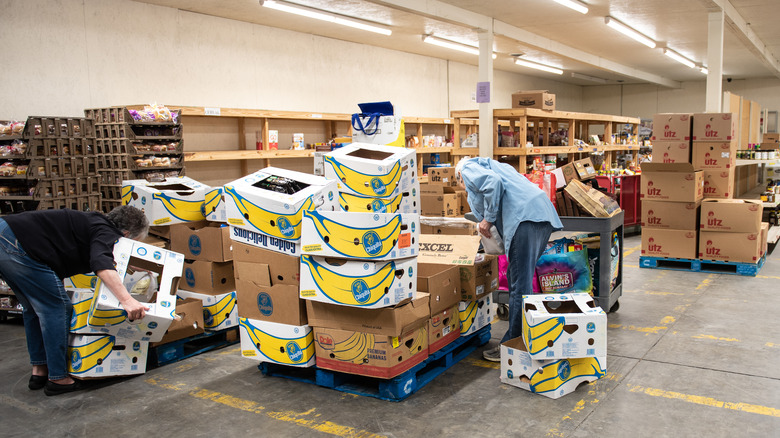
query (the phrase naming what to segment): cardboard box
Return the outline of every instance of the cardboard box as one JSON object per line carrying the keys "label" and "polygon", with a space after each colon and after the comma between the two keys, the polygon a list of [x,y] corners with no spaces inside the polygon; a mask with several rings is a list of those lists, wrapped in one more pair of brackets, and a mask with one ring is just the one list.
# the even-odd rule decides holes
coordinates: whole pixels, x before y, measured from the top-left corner
{"label": "cardboard box", "polygon": [[65,288],[89,289],[93,289],[97,286],[98,277],[93,273],[86,274],[78,274],[64,279],[63,282]]}
{"label": "cardboard box", "polygon": [[693,130],[692,141],[719,142],[729,142],[736,140],[735,127],[735,116],[731,113],[698,113],[693,115]]}
{"label": "cardboard box", "polygon": [[431,167],[428,171],[428,180],[429,184],[455,188],[459,186],[456,176],[455,167]]}
{"label": "cardboard box", "polygon": [[176,291],[183,271],[184,255],[151,246],[125,238],[121,238],[114,246],[114,257],[119,278],[123,280],[130,266],[157,272],[159,289],[154,302],[145,303],[149,308],[144,318],[139,321],[129,321],[123,308],[117,299],[101,281],[97,283],[95,297],[89,312],[88,324],[104,334],[125,338],[144,341],[157,342],[161,340],[174,318]]}
{"label": "cardboard box", "polygon": [[452,193],[454,194],[434,195],[429,195],[425,194],[421,195],[421,209],[422,215],[438,217],[455,217],[460,216],[460,195]]}
{"label": "cardboard box", "polygon": [[300,264],[300,258],[295,256],[289,256],[283,255],[257,247],[245,244],[237,243],[234,247],[234,271],[237,279],[246,279],[251,276],[255,275],[259,271],[267,271],[270,282],[262,284],[284,284],[296,286],[300,284],[300,276],[299,272]]}
{"label": "cardboard box", "polygon": [[185,261],[183,273],[183,280],[179,286],[182,289],[190,291],[208,294],[219,294],[231,291],[235,291],[235,280],[233,262],[219,262],[201,261],[197,260],[192,262]]}
{"label": "cardboard box", "polygon": [[642,201],[642,215],[641,224],[642,228],[655,228],[685,230],[695,230],[699,227],[701,202],[690,202]]}
{"label": "cardboard box", "polygon": [[170,245],[172,251],[181,253],[189,260],[223,262],[232,260],[232,241],[230,237],[229,227],[219,223],[203,221],[176,225],[171,226],[171,241]]}
{"label": "cardboard box", "polygon": [[553,173],[556,177],[556,188],[562,188],[571,181],[579,178],[573,162],[570,162],[566,164],[553,170]]}
{"label": "cardboard box", "polygon": [[261,362],[273,363],[297,367],[312,367],[315,363],[314,333],[310,326],[296,326],[243,318],[239,318],[240,345],[242,357],[248,358]]}
{"label": "cardboard box", "polygon": [[324,155],[325,178],[338,181],[338,191],[368,197],[391,198],[401,193],[410,191],[419,184],[416,165],[416,152],[412,149],[384,146],[354,142]]}
{"label": "cardboard box", "polygon": [[280,239],[256,232],[236,227],[231,225],[229,231],[231,240],[238,244],[243,244],[269,250],[283,254],[296,256],[300,254],[300,241],[289,241],[284,239]]}
{"label": "cardboard box", "polygon": [[722,232],[714,231],[705,231],[701,230],[700,235],[698,257],[704,260],[712,260],[745,263],[757,263],[761,256],[762,247],[761,236],[761,232],[751,233]]}
{"label": "cardboard box", "polygon": [[432,315],[428,322],[429,354],[433,354],[460,337],[460,321],[459,317],[458,304]]}
{"label": "cardboard box", "polygon": [[575,293],[573,294],[540,294],[523,296],[523,340],[531,357],[535,359],[561,359],[585,357],[605,357],[607,353],[607,315],[588,294]]}
{"label": "cardboard box", "polygon": [[501,382],[554,399],[559,398],[574,391],[577,387],[583,383],[595,381],[606,375],[606,356],[550,360],[536,360],[529,354],[521,336],[501,344],[501,371],[500,378]]}
{"label": "cardboard box", "polygon": [[736,148],[734,144],[726,142],[695,142],[693,145],[693,157],[692,162],[696,170],[717,170],[733,168],[736,163]]}
{"label": "cardboard box", "polygon": [[768,231],[770,227],[770,224],[766,222],[761,222],[761,257],[765,256],[768,251]]}
{"label": "cardboard box", "polygon": [[149,343],[145,341],[118,338],[113,336],[69,335],[68,352],[68,374],[77,379],[98,378],[144,374],[146,370],[146,365]]}
{"label": "cardboard box", "polygon": [[152,347],[205,333],[204,314],[203,302],[199,299],[195,298],[186,298],[184,299],[177,299],[176,304],[176,317],[169,327],[166,333],[160,342],[150,344]]}
{"label": "cardboard box", "polygon": [[726,199],[706,200],[702,201],[700,229],[703,231],[737,232],[742,233],[757,233],[761,230],[763,211],[763,202],[754,200]]}
{"label": "cardboard box", "polygon": [[430,296],[430,301],[431,315],[437,314],[457,304],[461,299],[460,274],[459,267],[447,265],[419,263],[417,269],[417,290],[421,292],[427,292]]}
{"label": "cardboard box", "polygon": [[687,163],[691,162],[691,154],[692,150],[690,141],[653,141],[653,157],[652,162],[657,163]]}
{"label": "cardboard box", "polygon": [[437,219],[445,219],[443,218],[421,218],[421,234],[461,235],[478,236],[478,224],[461,218],[450,218],[453,219],[460,219],[459,221],[447,222]]}
{"label": "cardboard box", "polygon": [[[419,263],[424,263],[450,265],[456,265],[460,267],[461,300],[476,300],[498,289],[498,260],[496,256],[479,254],[480,236],[462,236],[430,235],[420,235],[420,253],[418,257]],[[477,261],[478,256],[482,260]]]}
{"label": "cardboard box", "polygon": [[580,180],[584,180],[596,177],[597,173],[590,158],[585,158],[579,160],[573,161],[574,169],[577,175]]}
{"label": "cardboard box", "polygon": [[594,217],[610,217],[620,213],[622,211],[618,203],[613,199],[602,192],[576,180],[572,180],[564,189],[565,193],[584,211]]}
{"label": "cardboard box", "polygon": [[556,110],[556,95],[554,94],[548,93],[548,90],[531,90],[529,91],[519,91],[512,94],[512,108],[535,108],[547,110]]}
{"label": "cardboard box", "polygon": [[306,300],[306,309],[310,326],[323,327],[377,334],[377,335],[398,336],[421,325],[430,318],[430,295],[419,292],[412,299],[393,307],[370,309],[342,306],[310,300]]}
{"label": "cardboard box", "polygon": [[735,172],[733,168],[729,169],[713,170],[706,170],[702,171],[703,177],[703,198],[731,198],[734,196]]}
{"label": "cardboard box", "polygon": [[386,379],[392,378],[399,375],[425,360],[428,356],[427,320],[416,327],[398,336],[392,336],[319,327],[314,327],[316,359],[317,368],[353,374]]}
{"label": "cardboard box", "polygon": [[460,336],[468,336],[491,324],[497,316],[497,304],[494,300],[492,294],[488,294],[474,301],[462,301],[458,304],[458,308],[460,324]]}
{"label": "cardboard box", "polygon": [[691,163],[643,163],[640,193],[641,201],[650,200],[680,202],[696,202],[702,199],[704,195],[704,175],[702,171],[696,171]]}
{"label": "cardboard box", "polygon": [[170,177],[161,182],[151,182],[144,179],[123,181],[122,192],[122,198],[123,204],[135,207],[143,211],[149,221],[150,225],[169,225],[178,223],[202,221],[206,219],[204,213],[205,196],[212,188],[187,177]]}
{"label": "cardboard box", "polygon": [[345,306],[353,306],[367,309],[393,306],[413,297],[417,289],[417,259],[413,257],[405,259],[383,261],[331,259],[305,255],[301,257],[300,274],[300,298]]}
{"label": "cardboard box", "polygon": [[308,211],[303,214],[301,245],[304,254],[308,254],[327,257],[335,257],[366,260],[393,260],[414,257],[418,252],[419,228],[419,216],[411,214],[353,213],[337,211]]}
{"label": "cardboard box", "polygon": [[472,211],[468,202],[467,192],[464,190],[458,190],[457,192],[460,198],[460,215],[462,216]]}
{"label": "cardboard box", "polygon": [[698,252],[697,231],[693,230],[660,229],[654,228],[643,228],[641,235],[642,240],[641,255],[651,257],[681,258],[686,259],[695,259]]}
{"label": "cardboard box", "polygon": [[170,250],[170,244],[167,240],[148,234],[142,241],[143,243],[160,248],[166,249]]}
{"label": "cardboard box", "polygon": [[692,135],[692,127],[693,119],[690,114],[680,113],[660,113],[653,116],[653,130],[651,139],[653,140],[653,148],[654,156],[656,153],[656,141],[690,142]]}
{"label": "cardboard box", "polygon": [[237,293],[234,291],[228,293],[215,295],[209,294],[203,294],[189,291],[179,290],[176,294],[181,298],[187,299],[192,298],[202,301],[202,311],[204,328],[209,331],[218,331],[237,326],[239,317],[237,303]]}
{"label": "cardboard box", "polygon": [[222,223],[227,222],[227,215],[225,199],[223,187],[216,187],[205,194],[204,211],[206,215],[206,219],[209,221]]}
{"label": "cardboard box", "polygon": [[94,296],[94,290],[82,288],[68,288],[66,289],[72,304],[72,311],[70,323],[69,332],[73,334],[100,334],[99,330],[88,326],[88,314],[92,304],[92,300]]}
{"label": "cardboard box", "polygon": [[386,198],[366,197],[343,192],[339,193],[339,203],[343,211],[348,212],[377,213],[389,213],[420,214],[420,191],[415,187],[409,192],[403,192],[394,197]]}
{"label": "cardboard box", "polygon": [[780,133],[764,133],[763,136],[761,144],[761,148],[764,149],[764,145],[770,143],[776,143],[774,144],[780,143]]}

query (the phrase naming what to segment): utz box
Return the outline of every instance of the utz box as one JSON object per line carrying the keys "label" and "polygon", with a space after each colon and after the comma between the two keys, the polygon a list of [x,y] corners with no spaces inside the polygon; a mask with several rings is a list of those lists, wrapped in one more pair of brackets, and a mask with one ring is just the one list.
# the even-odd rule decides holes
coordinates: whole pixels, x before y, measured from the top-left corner
{"label": "utz box", "polygon": [[655,201],[642,201],[642,216],[641,225],[643,229],[648,228],[676,229],[677,230],[696,230],[699,225],[700,202],[677,202]]}
{"label": "utz box", "polygon": [[701,259],[755,264],[760,259],[762,250],[761,231],[754,233],[743,233],[729,232],[707,231],[700,231],[698,257]]}
{"label": "utz box", "polygon": [[657,229],[655,228],[643,228],[641,235],[642,242],[641,251],[641,256],[692,259],[696,258],[698,243],[696,230]]}
{"label": "utz box", "polygon": [[561,359],[585,357],[607,357],[607,314],[598,306],[589,294],[544,294],[523,296],[523,340],[531,357],[535,359]]}
{"label": "utz box", "polygon": [[338,180],[338,191],[367,197],[392,198],[403,192],[409,192],[419,183],[416,173],[415,150],[390,146],[382,146],[363,143],[352,143],[324,155],[324,169],[326,178]]}
{"label": "utz box", "polygon": [[555,110],[556,106],[556,95],[548,92],[548,90],[530,90],[528,91],[519,91],[512,94],[512,108],[534,108],[548,110]]}
{"label": "utz box", "polygon": [[419,228],[419,216],[414,214],[355,213],[324,211],[307,211],[303,217],[301,247],[304,254],[321,256],[368,260],[390,260],[414,257],[418,252]]}
{"label": "utz box", "polygon": [[413,297],[417,289],[417,258],[382,261],[354,260],[335,260],[306,254],[301,257],[300,272],[300,295],[302,299],[319,301],[327,303],[366,308],[378,308],[392,306]]}
{"label": "utz box", "polygon": [[233,262],[219,262],[201,261],[197,260],[195,261],[185,261],[183,272],[183,280],[179,286],[185,290],[202,293],[213,294],[235,291],[235,284]]}
{"label": "utz box", "polygon": [[239,325],[241,353],[243,357],[262,362],[273,363],[297,367],[312,367],[315,363],[315,353],[313,333],[312,328],[306,325],[296,326],[243,318],[239,318]]}
{"label": "utz box", "polygon": [[481,240],[479,236],[457,236],[421,234],[420,239],[420,254],[418,258],[420,263],[455,265],[459,266],[461,291],[461,300],[476,300],[498,289],[498,258],[492,255],[478,254]]}
{"label": "utz box", "polygon": [[288,242],[297,246],[301,237],[301,223],[303,212],[316,209],[329,210],[339,210],[337,182],[321,177],[283,169],[268,167],[232,182],[224,186],[227,217],[227,222],[232,226],[267,236],[265,239],[257,238],[247,233],[231,233],[231,238],[244,243],[248,243],[275,251],[289,253],[287,250],[278,248],[273,242],[277,240]]}
{"label": "utz box", "polygon": [[653,157],[652,162],[657,163],[687,163],[691,162],[691,145],[689,141],[667,141],[653,141]]}
{"label": "utz box", "polygon": [[703,198],[704,192],[703,172],[695,170],[692,164],[688,163],[643,163],[640,193],[642,201],[649,200],[683,202],[697,202]]}
{"label": "utz box", "polygon": [[151,182],[144,179],[138,180],[124,180],[122,188],[122,200],[123,204],[135,207],[144,212],[151,225],[169,225],[178,223],[202,221],[206,219],[205,214],[205,196],[212,188],[187,177],[170,177],[161,182]]}
{"label": "utz box", "polygon": [[171,227],[170,240],[170,250],[181,253],[189,260],[223,262],[232,260],[232,242],[230,238],[229,227],[219,223],[211,222],[197,222],[193,223],[178,224]]}
{"label": "utz box", "polygon": [[730,143],[716,142],[697,142],[693,144],[693,158],[692,162],[696,170],[719,169],[725,169],[734,168],[736,161],[736,149],[734,145]]}
{"label": "utz box", "polygon": [[735,131],[735,120],[732,113],[701,113],[693,115],[693,132],[692,141],[717,142],[729,142],[736,140]]}
{"label": "utz box", "polygon": [[203,303],[200,299],[194,298],[187,298],[185,299],[177,299],[176,304],[176,318],[171,324],[162,340],[158,343],[152,343],[152,347],[201,334],[205,332],[204,321]]}
{"label": "utz box", "polygon": [[656,141],[681,142],[690,142],[692,134],[692,125],[693,119],[690,114],[674,113],[660,113],[653,116],[653,130],[651,139],[653,140],[653,150],[655,156],[656,154]]}
{"label": "utz box", "polygon": [[400,193],[394,197],[386,198],[366,197],[343,192],[339,193],[339,203],[343,211],[348,212],[375,213],[403,213],[405,214],[420,213],[420,192],[418,187],[413,187],[411,191]]}
{"label": "utz box", "polygon": [[439,313],[457,304],[461,299],[460,274],[459,268],[455,266],[436,264],[419,263],[417,271],[417,290],[430,294],[430,301],[431,315]]}
{"label": "utz box", "polygon": [[456,305],[437,313],[433,313],[428,323],[429,354],[433,354],[460,337],[460,322],[459,318],[458,305]]}
{"label": "utz box", "polygon": [[455,168],[451,167],[431,167],[428,171],[428,178],[429,184],[445,186],[446,187],[458,187],[458,184],[456,176]]}
{"label": "utz box", "polygon": [[598,380],[606,375],[606,356],[600,357],[591,357],[550,360],[538,360],[533,358],[524,344],[521,336],[501,344],[501,371],[500,378],[501,382],[554,399],[559,398],[574,391],[581,384]]}
{"label": "utz box", "polygon": [[760,232],[762,224],[763,209],[763,205],[762,201],[734,199],[719,199],[717,200],[704,200],[702,204],[702,210],[700,227],[702,231],[714,231],[748,233],[755,233]]}
{"label": "utz box", "polygon": [[456,217],[460,215],[460,195],[455,193],[450,194],[433,195],[425,194],[421,195],[420,199],[422,215],[440,217]]}
{"label": "utz box", "polygon": [[184,258],[182,254],[172,252],[125,238],[120,238],[114,246],[114,256],[117,272],[120,279],[124,279],[129,269],[139,268],[157,273],[159,289],[153,297],[157,296],[154,302],[145,303],[149,309],[141,320],[129,321],[125,311],[117,299],[104,283],[98,282],[95,295],[88,315],[88,324],[102,333],[123,338],[154,342],[161,340],[175,316],[175,292],[183,270]]}
{"label": "utz box", "polygon": [[492,295],[487,295],[475,301],[462,301],[458,304],[458,308],[460,324],[460,336],[468,336],[491,324],[497,314],[497,304],[493,299]]}
{"label": "utz box", "polygon": [[310,325],[316,327],[323,327],[398,337],[407,332],[424,324],[430,317],[429,294],[418,292],[413,299],[405,301],[395,306],[372,309],[342,306],[310,300],[306,300],[306,309]]}
{"label": "utz box", "polygon": [[221,222],[223,223],[227,221],[227,215],[223,187],[215,187],[206,193],[204,203],[204,211],[206,215],[206,220],[214,222]]}
{"label": "utz box", "polygon": [[148,350],[148,342],[136,340],[124,339],[111,336],[70,335],[68,346],[68,372],[73,378],[81,379],[136,375],[145,373]]}
{"label": "utz box", "polygon": [[703,177],[703,198],[731,198],[734,196],[735,172],[733,168],[729,169],[720,169],[706,170],[702,171]]}
{"label": "utz box", "polygon": [[237,294],[235,291],[222,294],[208,294],[179,290],[176,295],[183,299],[196,299],[202,301],[202,309],[203,325],[206,330],[213,331],[217,331],[237,326],[238,324]]}

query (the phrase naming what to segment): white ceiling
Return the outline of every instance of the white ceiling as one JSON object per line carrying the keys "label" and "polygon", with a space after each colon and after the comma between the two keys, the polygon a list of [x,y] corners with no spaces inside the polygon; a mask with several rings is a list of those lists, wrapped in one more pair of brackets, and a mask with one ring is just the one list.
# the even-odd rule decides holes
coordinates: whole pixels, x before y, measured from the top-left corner
{"label": "white ceiling", "polygon": [[[723,76],[734,78],[780,77],[780,71],[772,66],[780,52],[780,0],[582,0],[591,9],[584,15],[548,0],[290,0],[295,3],[387,25],[394,31],[391,37],[370,33],[262,7],[258,0],[133,0],[141,2],[312,34],[477,65],[478,57],[422,43],[422,34],[430,34],[477,44],[477,27],[494,25],[496,59],[494,69],[514,72],[581,85],[598,85],[593,82],[571,77],[572,72],[605,79],[610,83],[654,83],[677,87],[681,81],[704,81],[706,76],[665,56],[660,48],[651,49],[605,26],[604,17],[609,15],[629,25],[658,42],[660,47],[667,46],[699,64],[707,66],[709,10],[714,6],[733,6],[727,18],[724,47]],[[566,71],[560,76],[515,65],[510,54],[523,53],[526,59],[539,61],[562,68]],[[768,57],[768,63],[739,28],[740,17],[746,24],[747,33],[752,33]]]}

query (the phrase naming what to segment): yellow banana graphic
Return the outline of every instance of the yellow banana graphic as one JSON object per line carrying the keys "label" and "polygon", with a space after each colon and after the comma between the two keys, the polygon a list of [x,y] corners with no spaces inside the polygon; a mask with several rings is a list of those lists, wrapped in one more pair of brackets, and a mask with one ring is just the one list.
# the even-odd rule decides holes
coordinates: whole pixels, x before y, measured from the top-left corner
{"label": "yellow banana graphic", "polygon": [[373,334],[354,332],[349,338],[334,345],[334,349],[332,350],[331,357],[341,361],[350,362],[356,364],[360,364],[364,363],[369,351],[374,346],[375,338]]}
{"label": "yellow banana graphic", "polygon": [[216,188],[205,194],[204,209],[206,215],[213,213],[216,209],[219,203],[222,199],[222,188]]}
{"label": "yellow banana graphic", "polygon": [[403,192],[394,197],[385,199],[372,197],[365,197],[354,195],[349,193],[341,192],[339,195],[339,201],[340,205],[344,211],[355,212],[391,213],[395,213],[399,209],[403,196]]}
{"label": "yellow banana graphic", "polygon": [[367,174],[356,171],[341,163],[332,157],[326,155],[323,160],[332,167],[337,177],[344,185],[357,194],[370,197],[387,197],[391,196],[399,182],[402,174],[402,170],[400,162],[396,162],[392,169],[386,174],[382,175],[377,175]]}
{"label": "yellow banana graphic", "polygon": [[596,380],[604,376],[606,372],[604,368],[595,357],[584,358],[555,361],[543,367],[535,372],[530,378],[532,392],[539,393],[547,392],[556,390],[567,381],[580,377],[592,377]]}
{"label": "yellow banana graphic", "polygon": [[204,202],[199,200],[195,201],[178,199],[167,195],[163,193],[153,193],[153,200],[159,200],[167,211],[174,217],[179,220],[187,222],[191,222],[205,220],[204,209]]}
{"label": "yellow banana graphic", "polygon": [[74,288],[85,289],[94,289],[96,285],[97,276],[93,274],[91,275],[80,274],[76,274],[68,278],[72,283]]}
{"label": "yellow banana graphic", "polygon": [[409,347],[411,354],[415,354],[420,351],[422,346],[424,343],[426,337],[427,339],[427,329],[424,327],[417,331],[417,333],[410,347]]}
{"label": "yellow banana graphic", "polygon": [[122,204],[124,205],[128,205],[132,199],[133,188],[135,188],[131,185],[124,185],[126,186],[122,186],[121,193]]}
{"label": "yellow banana graphic", "polygon": [[220,326],[230,315],[236,306],[236,293],[227,294],[214,304],[203,307],[204,323],[205,328],[215,328]]}
{"label": "yellow banana graphic", "polygon": [[546,320],[534,326],[525,321],[524,328],[524,340],[528,346],[528,350],[531,355],[537,354],[547,348],[549,344],[558,339],[563,332],[565,321],[564,317],[555,317]]}
{"label": "yellow banana graphic", "polygon": [[69,362],[68,369],[69,373],[76,375],[82,374],[102,364],[112,351],[114,346],[114,337],[110,336],[96,336],[87,338],[93,340],[82,345],[76,346],[68,346],[68,352]]}
{"label": "yellow banana graphic", "polygon": [[91,297],[86,299],[73,303],[72,317],[71,319],[70,330],[73,331],[79,330],[86,327],[87,325],[89,311],[91,307],[92,299]]}
{"label": "yellow banana graphic", "polygon": [[401,231],[401,215],[397,214],[383,226],[379,227],[363,228],[351,227],[340,224],[323,216],[319,211],[304,212],[304,218],[310,218],[323,242],[337,253],[346,257],[368,259],[385,257],[395,246]]}
{"label": "yellow banana graphic", "polygon": [[225,186],[224,189],[226,195],[230,196],[241,214],[248,223],[264,234],[286,240],[295,240],[300,239],[301,227],[300,228],[301,217],[301,213],[310,210],[314,209],[314,203],[311,197],[306,200],[296,212],[287,214],[272,212],[252,203],[236,192],[235,188],[231,186]]}
{"label": "yellow banana graphic", "polygon": [[261,355],[274,363],[294,365],[307,363],[314,354],[314,349],[313,344],[314,340],[313,331],[309,331],[307,335],[297,338],[280,338],[267,333],[252,325],[247,318],[239,318],[239,326],[243,328]]}
{"label": "yellow banana graphic", "polygon": [[478,302],[473,301],[468,303],[467,308],[459,312],[459,317],[461,325],[461,333],[467,333],[471,328],[476,318],[477,313],[478,309]]}
{"label": "yellow banana graphic", "polygon": [[380,301],[391,288],[393,284],[396,269],[394,261],[389,261],[377,271],[369,276],[351,276],[341,275],[330,270],[324,265],[319,263],[310,255],[302,255],[301,262],[307,266],[319,290],[333,302],[345,305],[358,306],[370,306]]}
{"label": "yellow banana graphic", "polygon": [[103,327],[116,325],[122,323],[127,319],[125,311],[120,309],[110,310],[103,310],[94,308],[90,310],[88,320],[89,325]]}

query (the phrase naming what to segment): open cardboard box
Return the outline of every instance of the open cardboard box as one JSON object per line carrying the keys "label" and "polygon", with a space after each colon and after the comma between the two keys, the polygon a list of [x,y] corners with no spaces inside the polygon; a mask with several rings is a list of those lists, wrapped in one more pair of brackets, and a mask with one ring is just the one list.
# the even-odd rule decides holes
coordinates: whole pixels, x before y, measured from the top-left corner
{"label": "open cardboard box", "polygon": [[417,270],[417,290],[421,292],[427,292],[430,296],[430,301],[431,315],[435,315],[457,304],[461,299],[460,272],[459,267],[455,266],[436,264],[418,263]]}
{"label": "open cardboard box", "polygon": [[456,265],[460,267],[461,300],[476,300],[498,289],[498,260],[496,256],[479,254],[480,236],[460,236],[420,234],[420,254],[418,258],[420,263],[451,265]]}
{"label": "open cardboard box", "polygon": [[143,341],[126,339],[105,335],[100,336],[88,335],[69,335],[68,352],[68,374],[77,379],[103,378],[108,377],[136,375],[145,373],[149,342]]}
{"label": "open cardboard box", "polygon": [[203,221],[193,223],[179,224],[171,226],[170,250],[181,253],[189,260],[223,262],[232,260],[232,241],[229,235],[229,227],[220,223]]}
{"label": "open cardboard box", "polygon": [[199,299],[195,298],[186,298],[176,300],[176,312],[177,318],[172,322],[162,340],[159,342],[150,344],[152,347],[201,334],[205,332],[204,316],[203,310],[204,310],[203,302]]}
{"label": "open cardboard box", "polygon": [[238,322],[237,293],[234,291],[222,294],[206,294],[180,290],[176,293],[179,298],[190,299],[198,299],[201,303],[202,311],[203,327],[209,331],[218,331],[237,326]]}
{"label": "open cardboard box", "polygon": [[183,177],[171,177],[159,182],[152,182],[144,179],[123,181],[122,192],[123,203],[137,208],[144,212],[151,225],[169,225],[179,223],[202,221],[206,219],[204,213],[205,196],[212,188],[190,178]]}
{"label": "open cardboard box", "polygon": [[458,306],[457,304],[438,313],[432,314],[428,324],[429,350],[429,354],[433,354],[460,337],[460,324]]}
{"label": "open cardboard box", "polygon": [[338,182],[338,191],[369,197],[392,198],[405,192],[411,192],[414,187],[419,191],[419,184],[416,165],[416,151],[410,149],[354,142],[324,155],[324,167],[325,177]]}
{"label": "open cardboard box", "polygon": [[181,289],[196,292],[208,294],[220,294],[232,291],[235,291],[234,266],[232,261],[224,262],[217,262],[196,260],[194,261],[185,261],[183,272],[183,280],[179,285]]}
{"label": "open cardboard box", "polygon": [[403,333],[420,326],[430,318],[429,294],[418,292],[415,297],[392,307],[369,309],[342,306],[307,300],[306,305],[310,326],[323,327],[381,335],[394,336],[398,337]]}

